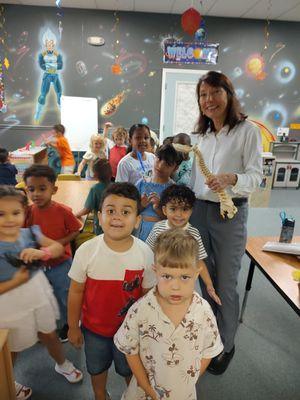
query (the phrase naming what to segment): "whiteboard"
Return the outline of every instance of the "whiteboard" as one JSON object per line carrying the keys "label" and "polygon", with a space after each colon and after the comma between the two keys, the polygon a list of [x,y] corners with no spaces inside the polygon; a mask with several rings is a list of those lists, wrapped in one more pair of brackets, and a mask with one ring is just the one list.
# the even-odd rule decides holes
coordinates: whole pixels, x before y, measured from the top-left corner
{"label": "whiteboard", "polygon": [[61,96],[61,123],[65,126],[66,130],[65,135],[69,142],[72,151],[85,151],[89,149],[90,136],[98,133],[98,102],[96,98],[77,97],[67,96]]}

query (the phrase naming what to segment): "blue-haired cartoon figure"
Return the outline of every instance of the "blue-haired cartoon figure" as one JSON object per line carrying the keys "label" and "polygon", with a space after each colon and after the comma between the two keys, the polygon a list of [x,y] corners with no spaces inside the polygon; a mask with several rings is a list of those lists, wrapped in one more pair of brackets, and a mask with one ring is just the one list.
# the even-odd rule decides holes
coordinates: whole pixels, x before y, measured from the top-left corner
{"label": "blue-haired cartoon figure", "polygon": [[58,73],[63,67],[62,55],[56,51],[56,37],[52,31],[48,28],[46,32],[43,34],[42,41],[45,48],[43,52],[39,54],[38,60],[40,68],[45,71],[43,75],[41,87],[41,92],[39,97],[35,115],[34,118],[37,123],[40,119],[45,105],[47,95],[49,91],[51,83],[53,85],[56,93],[58,106],[60,106],[60,101],[62,93],[62,88]]}

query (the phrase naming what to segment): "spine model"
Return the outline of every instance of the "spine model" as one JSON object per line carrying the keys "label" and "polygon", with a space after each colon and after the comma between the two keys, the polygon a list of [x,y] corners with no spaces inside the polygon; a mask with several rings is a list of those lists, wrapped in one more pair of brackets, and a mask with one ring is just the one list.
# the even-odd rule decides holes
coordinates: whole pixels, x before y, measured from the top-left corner
{"label": "spine model", "polygon": [[[209,178],[213,175],[207,167],[204,161],[202,154],[197,145],[191,146],[184,145],[178,144],[173,144],[174,148],[178,151],[184,153],[188,153],[193,151],[197,159],[198,166],[202,174],[207,178]],[[220,215],[224,218],[232,219],[237,212],[238,211],[233,202],[231,198],[225,190],[220,190],[217,194],[219,198],[220,202]]]}

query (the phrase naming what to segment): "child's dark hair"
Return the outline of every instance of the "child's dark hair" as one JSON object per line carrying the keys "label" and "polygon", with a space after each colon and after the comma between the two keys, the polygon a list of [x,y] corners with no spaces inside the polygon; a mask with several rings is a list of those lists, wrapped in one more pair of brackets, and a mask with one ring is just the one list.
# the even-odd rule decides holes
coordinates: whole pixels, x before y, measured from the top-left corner
{"label": "child's dark hair", "polygon": [[178,204],[183,204],[189,208],[193,208],[194,204],[195,204],[196,198],[195,194],[191,189],[184,185],[179,185],[173,184],[168,187],[162,192],[160,200],[160,207],[166,206],[166,204],[170,202],[174,202]]}
{"label": "child's dark hair", "polygon": [[150,131],[150,130],[149,126],[148,126],[144,124],[135,124],[131,126],[129,130],[129,138],[131,139],[133,136],[134,132],[138,129],[140,129],[144,128],[148,130],[150,136],[151,136]]}
{"label": "child's dark hair", "polygon": [[21,193],[24,198],[24,207],[27,207],[29,202],[28,200],[27,193],[24,187],[15,187],[16,190]]}
{"label": "child's dark hair", "polygon": [[63,136],[65,132],[65,127],[61,124],[57,124],[53,126],[53,130],[62,134]]}
{"label": "child's dark hair", "polygon": [[186,133],[177,133],[173,138],[173,142],[171,143],[178,144],[187,145],[191,146],[191,140],[190,135],[189,135]]}
{"label": "child's dark hair", "polygon": [[0,148],[0,163],[4,163],[7,162],[9,153],[8,152],[5,148]]}
{"label": "child's dark hair", "polygon": [[24,208],[27,204],[27,197],[26,197],[22,194],[20,190],[16,189],[12,186],[6,185],[0,185],[0,199],[2,199],[6,197],[13,197],[17,199],[22,205]]}
{"label": "child's dark hair", "polygon": [[173,146],[169,144],[168,144],[160,146],[157,150],[156,153],[157,158],[164,161],[170,166],[174,165],[174,163],[177,167],[182,162],[182,158],[179,152],[177,152]]}
{"label": "child's dark hair", "polygon": [[95,177],[101,182],[107,184],[111,181],[112,173],[111,165],[110,164],[108,160],[103,158],[98,158],[94,161],[93,166],[93,172]]}
{"label": "child's dark hair", "polygon": [[[179,144],[191,146],[191,140],[190,135],[189,135],[185,133],[177,133],[173,138],[173,143],[175,144]],[[189,153],[181,153],[182,159],[185,160],[189,160]]]}
{"label": "child's dark hair", "polygon": [[173,140],[174,137],[172,136],[168,136],[170,137],[166,137],[163,141],[163,145],[170,144],[172,144]]}
{"label": "child's dark hair", "polygon": [[33,164],[33,165],[26,169],[23,175],[23,179],[26,184],[26,180],[30,177],[46,177],[49,182],[54,183],[56,182],[57,176],[54,170],[54,169],[47,165]]}
{"label": "child's dark hair", "polygon": [[104,201],[108,196],[113,195],[114,195],[130,199],[136,201],[137,205],[137,215],[139,215],[141,211],[141,199],[140,194],[138,190],[133,184],[125,182],[116,182],[118,183],[113,183],[108,186],[103,193],[102,196],[99,207],[99,209],[101,212]]}

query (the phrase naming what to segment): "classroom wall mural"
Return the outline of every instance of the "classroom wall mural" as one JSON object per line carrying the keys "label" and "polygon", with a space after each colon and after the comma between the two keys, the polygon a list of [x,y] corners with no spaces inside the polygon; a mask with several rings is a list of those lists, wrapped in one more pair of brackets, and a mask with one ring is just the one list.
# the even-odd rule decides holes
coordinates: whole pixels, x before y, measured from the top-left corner
{"label": "classroom wall mural", "polygon": [[[204,18],[197,34],[200,40],[219,44],[219,55],[217,65],[172,65],[163,63],[163,50],[166,39],[192,43],[195,38],[184,32],[180,22],[180,15],[117,12],[49,7],[40,7],[5,5],[5,32],[0,32],[4,40],[0,55],[2,65],[6,107],[0,114],[1,142],[20,141],[24,133],[18,135],[18,139],[11,139],[17,129],[34,134],[34,130],[60,122],[59,117],[60,98],[62,94],[70,96],[97,97],[99,107],[99,126],[108,121],[128,127],[137,122],[148,123],[152,129],[158,131],[159,127],[162,68],[213,69],[222,71],[232,79],[238,96],[246,113],[253,119],[265,125],[274,134],[276,127],[300,122],[300,80],[299,75],[300,55],[298,48],[300,37],[299,23],[271,21],[268,26],[268,37],[266,38],[266,21],[219,18]],[[5,68],[2,61],[6,58],[9,62],[9,67]]]}
{"label": "classroom wall mural", "polygon": [[36,110],[34,116],[34,122],[39,123],[41,119],[43,112],[45,112],[45,107],[48,94],[51,87],[52,86],[55,92],[58,109],[60,106],[60,101],[62,93],[62,87],[60,75],[60,72],[63,68],[63,59],[62,55],[57,48],[57,38],[50,28],[48,26],[42,36],[41,44],[42,48],[38,56],[38,62],[39,66],[43,72],[40,88],[40,93],[37,101]]}

